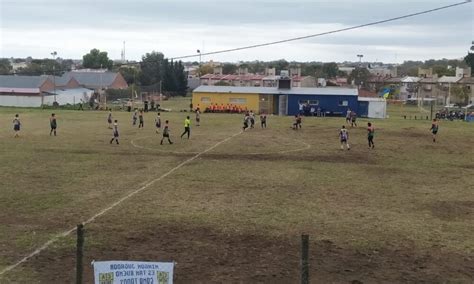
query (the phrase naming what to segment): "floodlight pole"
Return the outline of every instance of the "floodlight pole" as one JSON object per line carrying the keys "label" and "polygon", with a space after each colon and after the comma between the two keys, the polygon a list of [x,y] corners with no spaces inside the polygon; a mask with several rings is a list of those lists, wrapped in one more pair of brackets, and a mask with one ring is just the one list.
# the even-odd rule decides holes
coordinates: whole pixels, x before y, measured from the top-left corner
{"label": "floodlight pole", "polygon": [[198,55],[199,53],[199,70],[198,75],[200,80],[201,74],[201,55],[202,57],[201,52],[198,48],[197,50]]}
{"label": "floodlight pole", "polygon": [[51,54],[53,57],[53,77],[54,93],[54,102],[56,102],[56,92],[55,75],[55,65],[57,52],[55,51],[54,50]]}

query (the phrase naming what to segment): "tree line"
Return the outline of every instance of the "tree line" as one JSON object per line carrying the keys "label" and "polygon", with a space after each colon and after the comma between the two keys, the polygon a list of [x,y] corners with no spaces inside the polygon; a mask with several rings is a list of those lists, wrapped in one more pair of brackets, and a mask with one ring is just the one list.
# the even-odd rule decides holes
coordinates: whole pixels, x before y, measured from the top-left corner
{"label": "tree line", "polygon": [[[182,62],[167,59],[162,53],[153,51],[142,56],[142,59],[138,66],[130,66],[118,64],[114,65],[113,61],[109,59],[107,52],[93,49],[83,56],[82,66],[78,68],[97,69],[105,69],[117,72],[120,72],[131,88],[124,93],[131,95],[132,90],[138,92],[142,89],[149,89],[155,92],[161,91],[167,95],[186,95],[187,87],[187,76]],[[71,71],[71,66],[75,63],[71,60],[65,60],[58,58],[57,60],[49,59],[29,59],[26,67],[17,69],[14,73],[9,59],[0,59],[0,75],[7,75],[11,74],[35,76],[40,75],[51,75],[60,76],[65,72]]]}

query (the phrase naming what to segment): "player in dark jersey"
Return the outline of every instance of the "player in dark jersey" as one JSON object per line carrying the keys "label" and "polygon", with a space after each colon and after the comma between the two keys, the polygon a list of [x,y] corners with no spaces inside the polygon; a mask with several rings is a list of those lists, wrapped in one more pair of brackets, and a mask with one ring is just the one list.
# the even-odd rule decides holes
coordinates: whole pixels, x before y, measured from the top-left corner
{"label": "player in dark jersey", "polygon": [[118,141],[119,135],[118,126],[118,122],[119,121],[115,120],[113,126],[113,138],[110,140],[110,144],[112,144],[115,139],[117,146],[119,143],[119,139]]}
{"label": "player in dark jersey", "polygon": [[138,118],[139,116],[139,128],[144,128],[144,115],[143,110],[140,110],[139,114]]}
{"label": "player in dark jersey", "polygon": [[161,129],[161,117],[159,112],[158,111],[157,116],[155,119],[156,133],[159,133]]}
{"label": "player in dark jersey", "polygon": [[166,137],[167,139],[169,143],[169,144],[173,144],[173,143],[170,139],[170,135],[169,122],[167,119],[165,122],[165,125],[163,129],[162,139],[161,140],[160,145],[163,145],[163,141]]}
{"label": "player in dark jersey", "polygon": [[111,110],[109,110],[108,117],[107,116],[108,128],[111,129],[112,129],[112,114]]}
{"label": "player in dark jersey", "polygon": [[437,119],[433,119],[432,124],[430,130],[432,132],[432,136],[433,142],[436,142],[437,132],[438,134],[439,127]]}
{"label": "player in dark jersey", "polygon": [[266,128],[266,122],[267,118],[265,114],[264,113],[260,115],[261,128]]}
{"label": "player in dark jersey", "polygon": [[50,137],[54,132],[54,136],[58,135],[57,134],[57,119],[54,113],[53,112],[50,118],[50,129],[51,127],[50,133]]}
{"label": "player in dark jersey", "polygon": [[15,114],[15,116],[13,120],[13,127],[15,134],[14,136],[15,138],[19,137],[20,130],[21,126],[21,121],[20,123],[19,115],[17,114]]}
{"label": "player in dark jersey", "polygon": [[375,149],[374,148],[375,146],[373,141],[375,132],[375,128],[369,121],[367,130],[368,138],[368,144],[369,148]]}

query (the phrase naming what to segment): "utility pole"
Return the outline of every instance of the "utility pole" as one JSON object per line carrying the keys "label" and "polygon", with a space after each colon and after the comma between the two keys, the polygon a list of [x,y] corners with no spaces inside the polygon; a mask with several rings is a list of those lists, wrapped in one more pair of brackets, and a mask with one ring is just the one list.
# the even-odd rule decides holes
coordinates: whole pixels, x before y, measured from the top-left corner
{"label": "utility pole", "polygon": [[54,93],[54,102],[56,102],[56,92],[55,75],[55,66],[57,53],[58,52],[54,51],[50,54],[53,56],[53,77]]}
{"label": "utility pole", "polygon": [[198,75],[200,80],[201,74],[201,52],[198,48],[197,50],[198,55],[199,53],[199,70]]}
{"label": "utility pole", "polygon": [[363,56],[362,54],[358,54],[357,56],[359,59],[359,65],[357,75],[359,80],[358,89],[362,88],[361,87],[360,77],[361,67],[361,60]]}

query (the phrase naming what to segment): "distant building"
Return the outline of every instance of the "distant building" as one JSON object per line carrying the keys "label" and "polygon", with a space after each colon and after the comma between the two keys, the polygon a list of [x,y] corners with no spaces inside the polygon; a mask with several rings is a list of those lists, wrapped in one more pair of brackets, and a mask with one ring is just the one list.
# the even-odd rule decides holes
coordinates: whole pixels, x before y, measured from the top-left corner
{"label": "distant building", "polygon": [[373,68],[370,64],[368,70],[371,75],[385,77],[396,77],[397,75],[397,68],[395,67],[392,68],[383,66],[373,66]]}
{"label": "distant building", "polygon": [[51,79],[46,76],[27,76],[5,75],[0,75],[0,106],[30,107],[38,107],[42,105],[45,93],[54,90],[54,85]]}
{"label": "distant building", "polygon": [[462,68],[456,67],[455,74],[456,77],[462,77],[460,78],[466,77],[470,77],[471,75],[471,69],[470,67],[466,68]]}
{"label": "distant building", "polygon": [[[206,85],[211,86],[216,85],[220,85],[255,87],[273,87],[277,86],[278,81],[282,76],[270,75],[255,75],[251,74],[243,75],[231,75],[211,74],[207,74],[201,77],[201,85]],[[292,81],[293,87],[316,87],[316,79],[311,76],[293,76]]]}
{"label": "distant building", "polygon": [[433,77],[433,69],[431,68],[420,68],[419,66],[418,71],[418,77],[423,78],[429,78]]}
{"label": "distant building", "polygon": [[77,103],[82,99],[89,97],[91,92],[107,89],[123,89],[129,87],[120,73],[104,71],[81,70],[83,71],[75,71],[67,72],[61,76],[28,76],[6,75],[0,76],[0,106],[33,107],[38,107],[44,104],[52,104],[55,100],[59,103]]}
{"label": "distant building", "polygon": [[128,84],[123,77],[119,72],[112,72],[104,70],[96,70],[84,69],[82,70],[76,70],[67,72],[61,76],[63,82],[69,82],[73,78],[79,85],[79,86],[95,90],[106,89],[124,89],[128,88]]}

